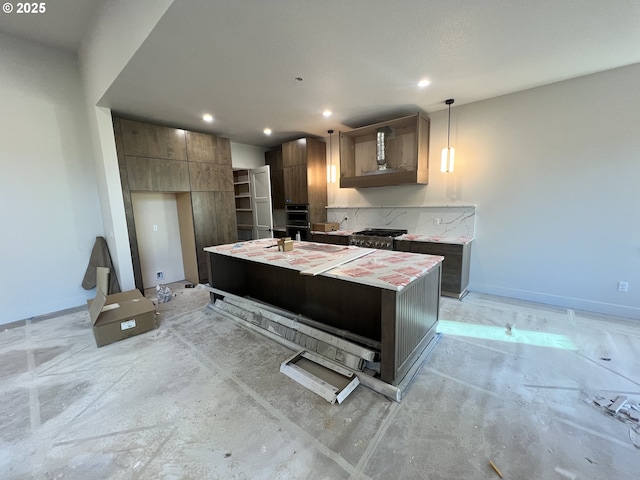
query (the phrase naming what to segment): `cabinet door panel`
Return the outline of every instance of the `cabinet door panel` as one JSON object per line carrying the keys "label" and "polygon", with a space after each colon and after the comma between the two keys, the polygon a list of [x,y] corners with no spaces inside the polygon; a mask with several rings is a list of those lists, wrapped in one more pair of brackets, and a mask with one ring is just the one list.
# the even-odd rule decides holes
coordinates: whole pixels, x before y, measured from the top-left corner
{"label": "cabinet door panel", "polygon": [[[438,255],[445,257],[442,264],[442,276],[441,287],[443,292],[459,294],[465,289],[468,282],[468,264],[465,265],[463,254],[465,245],[422,242],[411,242],[411,251],[415,253]],[[463,278],[467,278],[466,282]]]}
{"label": "cabinet door panel", "polygon": [[463,245],[439,243],[425,242],[412,242],[412,252],[418,253],[447,256],[448,255],[455,255],[462,256]]}
{"label": "cabinet door panel", "polygon": [[208,162],[215,163],[217,148],[217,138],[211,135],[200,133],[187,131],[186,135],[187,157],[189,162]]}
{"label": "cabinet door panel", "polygon": [[285,202],[294,204],[301,203],[308,203],[307,178],[307,169],[306,165],[296,165],[298,166],[286,167],[284,169],[284,184]]}
{"label": "cabinet door panel", "polygon": [[394,243],[394,250],[406,252],[411,252],[412,250],[412,243],[411,241],[403,240],[395,240]]}
{"label": "cabinet door panel", "polygon": [[203,249],[208,246],[235,242],[237,239],[234,197],[232,192],[191,192],[196,248],[200,281],[206,280],[208,276],[207,263],[207,254]]}
{"label": "cabinet door panel", "polygon": [[237,228],[235,210],[235,203],[234,192],[215,192],[217,232],[216,244],[225,244],[232,243],[237,241]]}
{"label": "cabinet door panel", "polygon": [[342,245],[346,246],[349,244],[349,240],[348,236],[344,235],[336,235],[316,234],[314,233],[311,240],[314,242],[321,243],[329,244]]}
{"label": "cabinet door panel", "polygon": [[190,190],[189,171],[187,162],[152,158],[125,156],[126,161],[128,182],[130,191],[182,192]]}
{"label": "cabinet door panel", "polygon": [[284,168],[306,164],[306,154],[307,142],[305,138],[288,142],[282,145],[283,168]]}
{"label": "cabinet door panel", "polygon": [[156,158],[178,160],[187,160],[185,134],[184,130],[121,119],[120,121],[124,151],[124,155]]}
{"label": "cabinet door panel", "polygon": [[233,191],[233,186],[232,169],[228,166],[205,163],[197,163],[189,162],[189,172],[191,188],[192,191]]}
{"label": "cabinet door panel", "polygon": [[284,209],[285,202],[284,183],[284,175],[282,163],[282,150],[280,149],[265,152],[265,164],[270,166],[271,193],[272,197],[272,209]]}
{"label": "cabinet door panel", "polygon": [[232,164],[230,141],[229,138],[217,137],[217,143],[216,158],[215,163],[222,165],[226,165],[231,166]]}

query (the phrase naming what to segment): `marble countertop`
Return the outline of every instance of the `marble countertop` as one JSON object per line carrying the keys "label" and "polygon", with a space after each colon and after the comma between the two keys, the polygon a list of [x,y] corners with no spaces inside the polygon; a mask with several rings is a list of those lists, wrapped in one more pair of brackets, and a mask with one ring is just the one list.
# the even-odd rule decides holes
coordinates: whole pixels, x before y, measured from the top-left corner
{"label": "marble countertop", "polygon": [[456,237],[440,236],[431,235],[415,234],[405,234],[394,238],[397,240],[413,241],[422,242],[446,243],[451,244],[462,244],[462,245],[470,243],[473,239],[472,237],[468,237],[460,236]]}
{"label": "marble countertop", "polygon": [[[443,261],[443,256],[418,254],[385,250],[373,250],[371,253],[324,272],[319,275],[390,290],[398,292],[415,280],[429,273]],[[319,243],[294,241],[294,249],[286,252],[277,251],[276,239],[260,239],[210,247],[206,247],[204,251],[295,270],[300,272],[314,267],[318,267],[329,262],[334,262],[352,254],[361,249],[354,246],[344,246]]]}
{"label": "marble countertop", "polygon": [[[473,239],[472,237],[458,236],[433,235],[419,234],[405,234],[394,238],[398,240],[444,243],[453,244],[469,244]],[[353,234],[357,231],[351,230],[338,230],[336,231],[312,231],[312,233],[317,234],[325,235],[348,236]]]}

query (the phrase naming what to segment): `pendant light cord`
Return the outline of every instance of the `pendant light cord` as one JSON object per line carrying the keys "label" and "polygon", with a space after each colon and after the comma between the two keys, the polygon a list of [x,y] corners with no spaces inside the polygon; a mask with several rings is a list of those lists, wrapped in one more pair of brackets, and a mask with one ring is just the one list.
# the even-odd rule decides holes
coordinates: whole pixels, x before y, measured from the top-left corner
{"label": "pendant light cord", "polygon": [[448,119],[448,136],[447,147],[449,150],[450,146],[450,123],[451,115],[450,117],[451,104],[449,104]]}
{"label": "pendant light cord", "polygon": [[451,110],[451,106],[454,102],[454,99],[447,99],[444,104],[447,104],[449,108],[448,115],[448,124],[447,145],[448,150],[450,147],[450,130]]}
{"label": "pendant light cord", "polygon": [[330,163],[331,167],[333,166],[332,157],[332,135],[334,132],[334,130],[328,130],[328,132],[330,136]]}

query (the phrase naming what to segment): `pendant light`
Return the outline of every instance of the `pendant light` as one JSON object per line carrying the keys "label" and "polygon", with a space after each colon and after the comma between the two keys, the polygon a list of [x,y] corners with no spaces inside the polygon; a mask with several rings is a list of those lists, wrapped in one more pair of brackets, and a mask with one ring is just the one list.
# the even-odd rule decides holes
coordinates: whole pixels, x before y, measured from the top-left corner
{"label": "pendant light", "polygon": [[332,161],[332,135],[334,132],[334,130],[328,130],[328,132],[330,136],[329,141],[330,139],[330,162],[328,166],[327,164],[327,183],[336,183],[336,168]]}
{"label": "pendant light", "polygon": [[444,102],[449,106],[448,122],[447,143],[447,147],[442,149],[441,164],[441,172],[446,173],[453,172],[454,168],[454,163],[455,149],[450,146],[450,130],[451,110],[451,106],[454,102],[454,99],[448,99]]}

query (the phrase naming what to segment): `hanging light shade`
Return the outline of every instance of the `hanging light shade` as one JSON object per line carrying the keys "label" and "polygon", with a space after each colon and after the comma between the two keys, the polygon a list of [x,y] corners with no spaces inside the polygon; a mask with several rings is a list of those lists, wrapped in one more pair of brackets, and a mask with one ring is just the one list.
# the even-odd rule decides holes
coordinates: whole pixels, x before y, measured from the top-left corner
{"label": "hanging light shade", "polygon": [[451,110],[451,106],[454,102],[454,99],[448,99],[444,102],[449,106],[448,120],[447,147],[442,149],[441,164],[441,172],[446,173],[453,172],[454,168],[454,163],[455,149],[450,146],[450,130]]}
{"label": "hanging light shade", "polygon": [[327,166],[327,183],[336,183],[336,167],[337,166],[333,165],[332,158],[332,135],[334,132],[334,130],[328,130],[328,132],[330,136],[330,149],[329,147],[330,153],[330,162]]}

